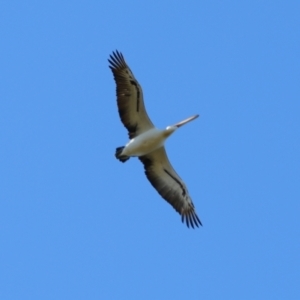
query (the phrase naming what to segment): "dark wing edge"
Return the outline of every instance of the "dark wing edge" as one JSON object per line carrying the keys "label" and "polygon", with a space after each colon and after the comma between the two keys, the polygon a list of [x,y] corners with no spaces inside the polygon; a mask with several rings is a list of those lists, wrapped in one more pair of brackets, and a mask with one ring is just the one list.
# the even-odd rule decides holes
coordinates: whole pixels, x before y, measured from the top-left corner
{"label": "dark wing edge", "polygon": [[108,59],[109,67],[112,71],[115,80],[116,86],[117,101],[119,114],[121,120],[124,125],[128,131],[129,137],[130,139],[147,130],[154,127],[146,112],[143,100],[143,96],[142,89],[138,82],[135,78],[132,72],[128,66],[121,52],[117,51],[117,50],[110,55],[110,59]]}
{"label": "dark wing edge", "polygon": [[188,193],[186,186],[171,165],[167,157],[164,147],[162,147],[149,154],[139,157],[140,161],[143,163],[146,176],[151,184],[166,201],[173,206],[173,207],[181,216],[182,223],[186,223],[187,227],[191,227],[193,228],[198,227],[203,225],[196,213],[194,205]]}

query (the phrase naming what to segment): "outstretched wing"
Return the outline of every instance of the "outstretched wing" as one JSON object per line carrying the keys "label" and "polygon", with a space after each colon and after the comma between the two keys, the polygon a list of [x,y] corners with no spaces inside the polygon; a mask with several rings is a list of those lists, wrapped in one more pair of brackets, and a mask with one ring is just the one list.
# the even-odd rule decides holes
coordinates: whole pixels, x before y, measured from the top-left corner
{"label": "outstretched wing", "polygon": [[116,84],[117,101],[119,113],[121,120],[128,131],[129,137],[131,139],[140,134],[154,127],[154,126],[148,116],[144,105],[142,88],[141,87],[128,66],[125,61],[123,56],[120,52],[116,51],[111,54],[108,60],[110,64],[109,66],[113,73]]}
{"label": "outstretched wing", "polygon": [[139,157],[139,158],[144,165],[146,175],[148,179],[152,185],[165,200],[170,203],[173,207],[181,216],[182,222],[186,222],[187,226],[191,226],[193,228],[202,224],[195,211],[195,208],[191,199],[188,193],[187,187],[182,180],[175,171],[171,165],[169,161],[164,147],[162,147],[146,155]]}

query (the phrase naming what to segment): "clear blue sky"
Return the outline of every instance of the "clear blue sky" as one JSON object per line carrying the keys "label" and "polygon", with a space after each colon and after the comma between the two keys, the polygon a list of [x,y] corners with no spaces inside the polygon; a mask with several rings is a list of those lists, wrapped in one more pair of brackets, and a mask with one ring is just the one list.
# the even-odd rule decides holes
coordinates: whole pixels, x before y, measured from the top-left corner
{"label": "clear blue sky", "polygon": [[[177,2],[171,1],[130,1],[2,1],[0,5],[0,161],[0,299],[295,299],[300,299],[300,67],[299,1],[201,1]],[[143,174],[143,165],[135,158],[123,164],[114,158],[115,148],[127,143],[127,133],[120,121],[117,112],[114,81],[106,59],[114,49],[121,50],[143,89],[148,112],[157,127],[162,128],[196,113],[200,113],[200,118],[179,130],[167,142],[168,155],[174,167],[185,181],[204,226],[196,230],[189,229],[181,223],[179,215],[156,193]]]}

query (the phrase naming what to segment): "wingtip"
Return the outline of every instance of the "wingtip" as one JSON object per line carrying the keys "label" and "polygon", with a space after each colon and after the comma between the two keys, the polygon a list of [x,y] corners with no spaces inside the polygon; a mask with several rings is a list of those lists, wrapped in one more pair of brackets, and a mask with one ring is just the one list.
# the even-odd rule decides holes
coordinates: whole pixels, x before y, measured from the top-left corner
{"label": "wingtip", "polygon": [[190,227],[194,229],[199,228],[199,226],[203,226],[201,221],[194,210],[192,211],[186,212],[181,214],[181,221],[186,224],[189,229]]}
{"label": "wingtip", "polygon": [[126,63],[124,58],[121,52],[117,50],[113,51],[112,52],[109,56],[108,60],[109,64],[109,68],[113,71],[121,68],[125,68],[126,67]]}
{"label": "wingtip", "polygon": [[122,52],[117,50],[117,49],[113,51],[111,51],[113,52],[109,55],[111,59],[115,58],[124,59]]}

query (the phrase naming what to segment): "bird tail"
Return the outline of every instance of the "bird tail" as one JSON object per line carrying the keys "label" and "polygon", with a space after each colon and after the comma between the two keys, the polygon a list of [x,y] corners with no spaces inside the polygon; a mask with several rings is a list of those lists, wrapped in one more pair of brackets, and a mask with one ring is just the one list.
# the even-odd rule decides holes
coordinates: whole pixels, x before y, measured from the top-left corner
{"label": "bird tail", "polygon": [[123,163],[127,161],[130,157],[125,155],[122,155],[122,152],[125,147],[123,146],[121,147],[117,147],[116,150],[115,157],[122,162],[123,162]]}

